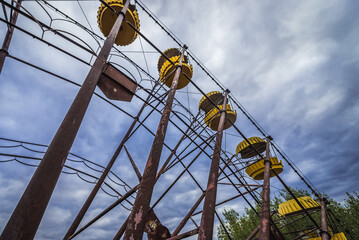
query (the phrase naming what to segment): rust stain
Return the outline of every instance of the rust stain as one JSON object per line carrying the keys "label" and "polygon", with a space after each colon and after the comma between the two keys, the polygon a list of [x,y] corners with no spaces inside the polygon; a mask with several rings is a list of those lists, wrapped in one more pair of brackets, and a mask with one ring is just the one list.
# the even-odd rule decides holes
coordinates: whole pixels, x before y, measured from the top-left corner
{"label": "rust stain", "polygon": [[141,222],[143,213],[142,207],[141,205],[139,212],[135,214],[135,219],[134,217],[135,225],[135,230],[137,230],[137,226],[139,222],[140,223]]}

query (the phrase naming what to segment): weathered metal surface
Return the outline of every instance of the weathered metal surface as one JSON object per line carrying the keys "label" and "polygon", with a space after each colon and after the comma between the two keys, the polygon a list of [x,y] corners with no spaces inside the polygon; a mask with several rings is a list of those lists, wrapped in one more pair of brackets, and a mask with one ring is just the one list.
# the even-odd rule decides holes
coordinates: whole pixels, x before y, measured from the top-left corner
{"label": "weathered metal surface", "polygon": [[143,233],[145,226],[146,222],[151,198],[156,178],[157,171],[165,137],[170,115],[172,110],[172,106],[178,82],[179,77],[181,73],[181,68],[184,52],[186,48],[184,47],[181,53],[181,58],[179,64],[179,66],[176,70],[174,78],[168,96],[158,127],[145,168],[140,184],[133,208],[129,217],[127,228],[125,232],[124,239],[128,239],[132,240],[137,239],[142,239]]}
{"label": "weathered metal surface", "polygon": [[[2,47],[0,50],[0,74],[1,74],[4,63],[7,55],[8,55],[8,51],[10,44],[14,31],[14,26],[10,25],[8,25],[8,29],[5,36],[2,46]],[[13,11],[11,16],[10,23],[15,25],[18,17],[19,12],[15,10],[16,11]],[[18,0],[16,4],[16,9],[20,9],[22,1],[23,0]]]}
{"label": "weathered metal surface", "polygon": [[[62,169],[86,111],[102,71],[118,32],[124,16],[120,13],[111,31],[95,61],[78,93],[59,128],[44,156],[16,207],[3,231],[1,238],[6,239],[33,239],[43,216]],[[130,1],[127,1],[123,10],[125,13]]]}
{"label": "weathered metal surface", "polygon": [[166,240],[174,240],[186,238],[197,234],[199,232],[199,228],[196,228],[196,229],[180,234],[181,235],[171,237]]}
{"label": "weathered metal surface", "polygon": [[326,201],[328,201],[324,198],[321,198],[321,234],[322,240],[329,240],[331,237],[329,233],[328,232],[328,228],[326,212]]}
{"label": "weathered metal surface", "polygon": [[[133,130],[147,104],[151,97],[151,95],[149,95],[137,114],[118,147],[117,148],[114,153],[108,164],[101,175],[86,201],[79,212],[74,221],[70,227],[64,238],[65,239],[66,239],[74,233],[79,225],[88,209],[97,193],[104,181],[109,172],[112,167],[125,144]],[[156,88],[157,84],[153,87],[152,92]]]}
{"label": "weathered metal surface", "polygon": [[100,77],[98,84],[98,86],[108,99],[114,100],[125,101],[130,102],[135,92],[137,87],[137,83],[130,78],[119,70],[110,64],[108,62],[105,66],[103,73]]}
{"label": "weathered metal surface", "polygon": [[226,110],[228,91],[225,91],[223,103],[223,108],[221,112],[219,124],[213,154],[211,166],[209,174],[207,186],[205,199],[203,207],[203,211],[199,230],[198,239],[201,240],[208,240],[212,239],[213,235],[214,215],[216,200],[217,188],[219,169],[219,164],[221,149],[224,125],[226,116]]}
{"label": "weathered metal surface", "polygon": [[264,162],[265,167],[264,172],[263,188],[262,193],[261,214],[259,235],[259,239],[262,240],[270,240],[270,232],[271,234],[270,227],[270,170],[271,166],[270,155],[270,143],[271,137],[269,136],[267,137],[266,150],[266,158]]}

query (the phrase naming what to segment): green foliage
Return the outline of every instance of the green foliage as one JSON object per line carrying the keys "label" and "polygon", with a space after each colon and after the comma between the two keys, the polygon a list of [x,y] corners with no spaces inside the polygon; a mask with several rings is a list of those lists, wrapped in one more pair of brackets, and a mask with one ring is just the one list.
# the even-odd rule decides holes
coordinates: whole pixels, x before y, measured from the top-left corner
{"label": "green foliage", "polygon": [[[336,233],[343,231],[348,240],[359,239],[359,194],[355,192],[352,194],[347,193],[347,197],[342,204],[335,201],[324,194],[328,201],[328,212],[327,214],[329,227]],[[224,223],[232,239],[239,240],[244,240],[259,226],[259,218],[253,209],[246,207],[243,215],[238,214],[234,209],[226,209],[223,211],[224,219]],[[295,222],[286,227],[280,228],[281,232],[290,232],[298,230],[310,229],[314,224],[306,217],[302,218],[302,215],[295,216],[288,218],[281,218],[277,215],[274,215],[272,219],[278,222],[276,226],[282,226],[295,220]],[[293,198],[289,192],[285,190],[281,190],[278,195],[274,196],[271,202],[271,210],[273,211],[277,210],[280,203],[287,201]],[[290,190],[297,197],[309,196],[314,197],[306,190],[296,188]],[[229,239],[221,225],[218,228],[218,239],[223,240]],[[310,214],[320,226],[320,211]],[[299,233],[286,235],[286,239],[293,239],[297,237]],[[260,207],[257,203],[254,208],[259,214],[260,210]],[[350,232],[352,237],[346,232]]]}
{"label": "green foliage", "polygon": [[[222,211],[225,218],[225,222],[226,228],[230,235],[232,239],[246,239],[259,224],[259,219],[253,209],[245,208],[245,213],[241,216],[233,209],[226,210]],[[218,229],[218,239],[225,240],[229,239],[226,234],[223,228],[220,226]],[[259,205],[255,205],[255,209],[259,214],[260,210]]]}

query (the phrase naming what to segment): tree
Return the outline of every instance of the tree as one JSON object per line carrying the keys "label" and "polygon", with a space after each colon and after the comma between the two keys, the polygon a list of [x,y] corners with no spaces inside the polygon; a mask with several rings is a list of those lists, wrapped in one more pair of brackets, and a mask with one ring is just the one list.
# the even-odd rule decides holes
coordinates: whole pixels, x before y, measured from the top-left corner
{"label": "tree", "polygon": [[[325,194],[322,196],[326,197],[329,203],[328,206],[327,217],[329,226],[334,233],[344,232],[347,239],[359,239],[359,194],[355,192],[352,194],[347,193],[347,197],[342,204],[330,198]],[[241,215],[237,213],[234,209],[226,209],[223,211],[224,219],[224,224],[232,239],[239,240],[244,240],[259,226],[259,218],[257,214],[260,212],[260,207],[257,203],[252,210],[252,208],[245,208],[244,213]],[[310,229],[314,224],[307,218],[301,218],[300,215],[289,218],[281,218],[277,225],[284,225],[295,220],[295,222],[286,227],[281,228],[281,232],[292,232],[297,229]],[[281,190],[278,195],[275,195],[271,201],[271,210],[276,211],[280,203],[287,201],[293,198],[289,192],[285,190]],[[309,192],[306,190],[296,188],[290,190],[296,197],[311,196]],[[229,239],[221,224],[218,228],[218,239],[225,240]],[[311,214],[314,220],[320,225],[320,210],[318,212]],[[291,239],[295,238],[299,234],[290,234],[285,237]],[[278,219],[279,215],[274,215],[272,219]]]}

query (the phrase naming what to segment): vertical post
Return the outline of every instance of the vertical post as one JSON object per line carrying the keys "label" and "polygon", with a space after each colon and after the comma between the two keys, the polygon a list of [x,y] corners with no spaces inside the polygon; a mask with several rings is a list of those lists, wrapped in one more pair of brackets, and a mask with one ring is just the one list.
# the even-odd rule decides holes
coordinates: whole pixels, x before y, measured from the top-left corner
{"label": "vertical post", "polygon": [[23,194],[3,231],[0,239],[33,239],[35,235],[42,218],[57,182],[68,155],[88,106],[113,44],[118,33],[130,1],[127,0],[121,12],[118,16],[100,52],[79,91],[52,141],[43,158]]}
{"label": "vertical post", "polygon": [[222,110],[219,112],[221,113],[213,154],[208,180],[205,198],[203,208],[203,212],[202,214],[198,237],[199,240],[208,240],[212,239],[213,235],[214,215],[215,211],[217,188],[218,177],[219,171],[219,164],[221,149],[223,133],[224,126],[226,115],[227,95],[228,97],[229,90],[224,91],[224,98]]}
{"label": "vertical post", "polygon": [[171,87],[169,91],[168,96],[156,133],[146,165],[140,184],[133,208],[131,212],[124,237],[124,239],[142,239],[147,217],[151,198],[155,182],[156,182],[156,175],[160,159],[169,119],[179,79],[182,69],[182,63],[184,55],[184,51],[188,48],[185,45],[182,50],[180,60],[177,66]]}
{"label": "vertical post", "polygon": [[326,213],[326,204],[327,200],[323,197],[321,199],[321,234],[322,240],[329,240],[330,238],[330,234],[328,233],[328,229]]}
{"label": "vertical post", "polygon": [[[5,61],[6,56],[8,55],[8,51],[13,34],[14,30],[14,27],[9,25],[8,24],[8,29],[3,42],[2,47],[0,50],[0,75]],[[18,17],[18,11],[14,10],[16,11],[13,11],[10,21],[10,23],[15,25]],[[22,1],[23,0],[18,0],[16,4],[16,8],[17,10],[20,9]]]}
{"label": "vertical post", "polygon": [[267,140],[266,147],[266,157],[264,161],[264,167],[265,165],[264,174],[263,186],[262,195],[262,200],[261,209],[259,239],[262,240],[270,240],[270,170],[271,166],[270,155],[270,142],[272,139],[269,135],[266,140]]}
{"label": "vertical post", "polygon": [[[147,104],[151,96],[152,95],[149,95],[136,116],[133,121],[115,152],[112,157],[93,189],[79,212],[76,217],[72,224],[68,230],[64,238],[64,240],[65,240],[69,239],[71,235],[73,235],[81,222],[88,209],[92,203],[96,195],[99,190],[117,158],[121,151],[124,146],[125,143],[128,139],[139,118]],[[153,87],[152,92],[156,88],[157,84]]]}

